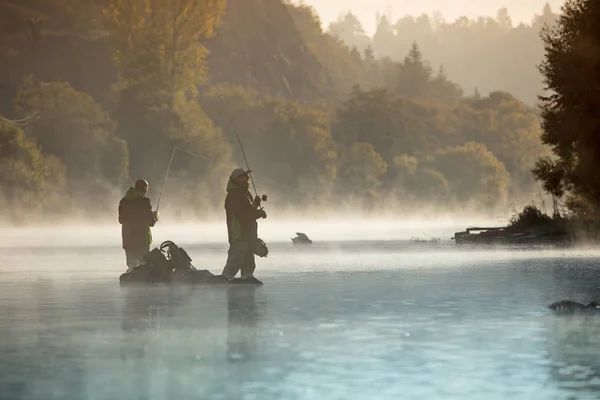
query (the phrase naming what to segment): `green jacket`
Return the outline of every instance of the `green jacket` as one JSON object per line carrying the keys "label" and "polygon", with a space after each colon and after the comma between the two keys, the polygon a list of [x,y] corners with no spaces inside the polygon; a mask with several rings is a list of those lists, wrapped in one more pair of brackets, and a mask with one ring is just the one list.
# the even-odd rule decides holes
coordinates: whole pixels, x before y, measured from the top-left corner
{"label": "green jacket", "polygon": [[131,187],[127,192],[124,198],[121,199],[118,209],[119,217],[119,221],[122,225],[122,244],[124,249],[138,248],[142,248],[152,243],[152,236],[151,229],[159,219],[153,212],[150,200],[142,192],[135,188]]}

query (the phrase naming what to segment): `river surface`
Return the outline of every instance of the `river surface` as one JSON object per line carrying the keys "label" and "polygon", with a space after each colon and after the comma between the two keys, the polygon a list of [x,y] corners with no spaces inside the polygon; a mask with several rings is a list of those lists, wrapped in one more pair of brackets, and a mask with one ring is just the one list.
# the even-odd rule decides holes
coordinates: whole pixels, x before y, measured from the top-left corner
{"label": "river surface", "polygon": [[[117,240],[83,229],[2,233],[0,276],[0,398],[9,400],[160,399],[458,399],[600,399],[600,317],[556,317],[545,307],[563,298],[586,303],[600,299],[600,251],[587,249],[482,249],[458,247],[446,235],[440,243],[412,243],[405,239],[319,240],[312,247],[296,248],[288,241],[271,240],[269,258],[257,260],[257,275],[265,284],[261,287],[120,287],[117,279],[124,270],[124,255]],[[220,274],[227,250],[220,237],[212,241],[174,240],[188,251],[196,267]]]}

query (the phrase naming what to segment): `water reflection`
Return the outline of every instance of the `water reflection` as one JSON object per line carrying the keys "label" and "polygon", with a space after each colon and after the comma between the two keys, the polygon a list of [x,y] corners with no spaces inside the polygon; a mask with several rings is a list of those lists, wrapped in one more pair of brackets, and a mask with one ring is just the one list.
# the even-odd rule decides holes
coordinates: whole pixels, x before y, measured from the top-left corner
{"label": "water reflection", "polygon": [[[227,352],[228,360],[232,363],[237,363],[250,361],[255,357],[257,350],[258,326],[260,315],[260,311],[257,306],[256,295],[256,291],[260,289],[253,285],[236,285],[227,287],[228,324],[227,329]],[[260,306],[264,306],[263,302]]]}
{"label": "water reflection", "polygon": [[[491,399],[538,399],[600,398],[600,318],[561,318],[552,316],[546,305],[566,298],[586,304],[599,298],[600,271],[594,259],[578,257],[551,257],[476,253],[473,258],[433,250],[413,253],[374,250],[364,243],[351,254],[304,250],[296,255],[286,254],[286,266],[275,272],[261,271],[265,286],[197,287],[148,286],[120,288],[117,271],[103,270],[104,264],[91,256],[92,269],[82,269],[82,255],[68,250],[51,257],[4,254],[6,264],[19,267],[0,275],[0,399],[62,400],[139,399],[295,399],[299,398],[380,399],[412,398]],[[207,250],[201,264],[208,266],[222,262],[222,252],[213,257]],[[122,265],[121,253],[116,251],[114,259],[106,258],[105,265]],[[283,258],[273,257],[273,265]]]}
{"label": "water reflection", "polygon": [[[577,399],[596,399],[600,397],[600,315],[555,316],[551,314],[544,318],[544,326],[547,337],[547,354],[550,362],[549,373],[549,378],[552,384],[569,393]],[[555,301],[570,300],[586,304],[592,301],[600,301],[600,271],[596,266],[596,260],[592,259],[580,260],[575,264],[559,265],[552,268],[551,275],[553,277]]]}
{"label": "water reflection", "polygon": [[22,290],[31,296],[19,299],[13,307],[10,300],[3,306],[5,313],[1,321],[2,331],[0,346],[0,398],[14,400],[36,399],[63,400],[84,398],[84,383],[87,379],[85,366],[81,354],[81,350],[77,343],[70,339],[64,330],[74,327],[67,315],[59,317],[54,313],[54,309],[64,307],[64,301],[59,295],[50,281],[40,280],[32,287],[23,284]]}
{"label": "water reflection", "polygon": [[141,285],[120,288],[123,290],[125,304],[123,310],[123,314],[121,328],[124,332],[141,334],[147,331],[160,329],[160,324],[162,319],[173,317],[176,313],[179,307],[189,304],[196,289],[192,286],[173,286],[169,285],[161,286],[159,285],[155,286]]}
{"label": "water reflection", "polygon": [[548,354],[550,361],[550,378],[555,385],[579,399],[587,398],[596,399],[600,397],[600,321],[598,316],[571,316],[567,317],[553,317],[547,318],[545,325],[548,338],[547,342]]}
{"label": "water reflection", "polygon": [[[123,388],[122,392],[135,394],[131,398],[148,399],[158,392],[164,394],[165,398],[176,398],[180,395],[182,390],[179,377],[187,373],[189,366],[186,360],[178,359],[177,354],[168,354],[177,350],[169,338],[168,332],[179,309],[189,304],[194,293],[192,287],[168,286],[135,286],[122,288],[124,301],[121,324],[121,329],[125,336],[120,345],[122,369],[129,378]],[[167,371],[160,372],[165,366]]]}

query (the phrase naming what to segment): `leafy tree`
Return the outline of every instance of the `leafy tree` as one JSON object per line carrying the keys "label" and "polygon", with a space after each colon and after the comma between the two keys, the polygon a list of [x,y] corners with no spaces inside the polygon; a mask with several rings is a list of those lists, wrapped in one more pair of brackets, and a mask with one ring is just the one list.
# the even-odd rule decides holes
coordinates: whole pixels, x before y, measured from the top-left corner
{"label": "leafy tree", "polygon": [[360,87],[355,87],[351,97],[338,109],[337,119],[332,128],[332,135],[342,148],[348,150],[357,142],[371,143],[389,164],[398,154],[406,154],[411,155],[427,153],[433,144],[432,138],[428,133],[428,121],[424,116],[430,113],[435,114],[435,109],[411,99],[406,99],[398,97],[384,89],[378,89],[364,92]]}
{"label": "leafy tree", "polygon": [[56,198],[64,187],[65,179],[65,169],[59,159],[53,156],[43,155],[35,141],[26,137],[22,130],[11,123],[0,120],[0,186],[1,190],[0,197],[4,217],[15,222],[20,222],[28,215],[45,210],[54,211],[51,207],[57,205]]}
{"label": "leafy tree", "polygon": [[41,110],[41,117],[29,125],[29,132],[37,141],[45,153],[58,157],[64,164],[67,170],[67,180],[71,190],[82,182],[97,179],[119,184],[127,177],[129,164],[127,144],[114,134],[114,123],[102,108],[91,96],[74,90],[68,83],[46,82],[35,82],[29,78],[25,79],[15,100],[15,105],[22,115],[30,114],[34,111]]}
{"label": "leafy tree", "polygon": [[540,228],[551,226],[553,222],[552,218],[541,211],[535,204],[524,206],[524,209],[512,216],[509,222],[510,227],[521,230],[525,229]]}
{"label": "leafy tree", "polygon": [[279,100],[266,105],[272,110],[274,117],[271,123],[267,126],[266,133],[265,150],[267,154],[274,154],[271,165],[275,166],[278,172],[276,177],[284,182],[290,182],[298,186],[298,177],[302,177],[303,185],[300,189],[309,190],[314,190],[316,184],[319,189],[327,189],[332,185],[337,173],[337,154],[334,142],[330,133],[328,116],[324,110],[312,107],[303,106],[295,102]]}
{"label": "leafy tree", "polygon": [[200,40],[214,36],[215,28],[220,24],[225,8],[225,0],[155,0],[150,2],[146,0],[111,0],[105,11],[106,17],[106,25],[110,33],[114,61],[126,82],[136,82],[149,79],[168,84],[170,92],[184,91],[188,93],[195,93],[197,85],[206,79],[206,48],[200,44]]}
{"label": "leafy tree", "polygon": [[181,117],[174,107],[175,98],[167,89],[163,90],[148,83],[140,83],[135,85],[131,85],[120,91],[119,96],[119,105],[113,116],[116,123],[116,134],[126,140],[128,145],[130,162],[129,175],[133,177],[146,177],[151,180],[159,180],[164,173],[164,160],[170,156],[174,143],[169,139],[177,134],[177,130],[181,128]]}
{"label": "leafy tree", "polygon": [[511,177],[511,186],[510,197],[515,198],[521,195],[529,196],[535,190],[534,181],[529,172],[534,166],[536,159],[546,151],[542,146],[540,139],[541,132],[537,115],[522,102],[505,92],[493,92],[488,96],[478,99],[469,99],[465,103],[469,107],[459,112],[467,112],[462,115],[460,130],[464,133],[463,140],[474,140],[483,144],[504,164]]}
{"label": "leafy tree", "polygon": [[[280,192],[274,198],[293,207],[307,200],[289,187],[319,193],[319,200],[329,207],[342,199],[377,202],[391,199],[405,206],[428,203],[450,207],[474,202],[483,210],[538,193],[530,172],[537,158],[548,152],[541,147],[538,111],[529,107],[542,89],[534,65],[544,53],[538,30],[555,16],[548,5],[529,25],[513,26],[507,10],[500,10],[497,16],[445,21],[439,16],[378,17],[377,32],[371,41],[353,14],[343,14],[325,33],[313,8],[277,1],[228,0],[225,15],[224,0],[66,0],[64,10],[53,6],[61,1],[0,1],[0,20],[5,21],[4,4],[45,16],[40,44],[34,47],[28,35],[16,30],[0,39],[0,61],[6,66],[0,80],[0,105],[3,116],[12,105],[3,100],[13,98],[15,83],[35,64],[36,78],[48,82],[21,91],[21,111],[43,108],[42,119],[28,126],[28,136],[38,139],[44,153],[57,154],[65,165],[70,196],[80,200],[73,187],[86,191],[89,185],[76,185],[77,181],[90,182],[106,198],[107,186],[121,186],[125,177],[146,177],[157,192],[174,145],[182,147],[212,161],[179,154],[171,165],[169,200],[176,209],[195,209],[199,214],[222,206],[223,180],[231,166],[244,163],[232,122],[234,117],[256,176],[265,178],[265,185]],[[565,149],[540,163],[548,187],[573,195],[569,203],[580,210],[592,201],[574,188],[568,171],[578,169],[579,155],[563,159]],[[110,87],[106,83],[114,79],[110,119],[96,103]],[[97,17],[97,8],[103,8],[105,33],[82,29]],[[94,76],[93,102],[77,91],[90,89],[87,76]],[[78,69],[78,60],[93,56],[98,65]],[[117,70],[110,72],[101,61],[112,57]],[[55,54],[74,54],[67,61]],[[268,180],[288,185],[288,191]],[[75,152],[59,143],[76,146]],[[97,185],[96,176],[108,184]],[[42,62],[32,62],[34,53]]]}
{"label": "leafy tree", "polygon": [[415,157],[402,155],[395,158],[391,170],[390,178],[393,184],[389,189],[393,197],[404,204],[408,203],[414,206],[421,206],[424,201],[428,203],[437,205],[439,207],[443,205],[453,205],[449,185],[447,180],[444,175],[428,166],[426,160],[423,164]]}
{"label": "leafy tree", "polygon": [[451,192],[458,204],[468,205],[482,209],[506,206],[507,192],[506,190],[510,179],[503,164],[482,144],[470,142],[462,146],[452,147],[440,150],[436,152],[431,162],[432,168],[442,173],[447,181]]}
{"label": "leafy tree", "polygon": [[224,181],[230,172],[233,166],[231,146],[222,132],[207,115],[199,104],[193,101],[184,101],[180,99],[175,108],[180,119],[181,125],[179,129],[173,130],[170,140],[179,147],[195,154],[201,155],[203,158],[178,153],[178,159],[172,163],[173,174],[171,182],[172,195],[169,201],[174,208],[179,209],[192,207],[197,216],[201,216],[218,204],[222,203],[222,197]]}
{"label": "leafy tree", "polygon": [[[164,162],[177,142],[183,141],[183,128],[189,124],[179,110],[195,106],[186,103],[193,100],[197,91],[197,86],[206,80],[207,67],[206,62],[207,50],[200,41],[212,37],[221,21],[225,8],[225,0],[157,0],[150,2],[143,0],[111,0],[105,10],[107,28],[109,32],[113,60],[120,73],[120,81],[115,87],[119,104],[114,115],[117,125],[117,134],[127,140],[130,149],[131,171],[132,176],[145,176],[154,180],[161,179],[164,169]],[[198,131],[188,131],[184,133],[190,135],[187,142],[198,140]]]}
{"label": "leafy tree", "polygon": [[[239,128],[247,155],[252,161],[252,167],[255,172],[269,181],[282,182],[303,192],[314,192],[329,193],[337,173],[338,153],[329,128],[331,118],[326,109],[315,105],[307,105],[281,97],[275,98],[257,96],[256,92],[239,87],[220,85],[207,91],[203,97],[202,103],[214,120],[219,122],[233,147],[236,160],[243,160],[237,141],[237,135],[231,122],[231,116],[221,100],[222,95],[234,114],[236,124]],[[281,192],[281,187],[274,186],[273,189],[280,192],[278,198],[298,205],[298,193],[294,191]]]}
{"label": "leafy tree", "polygon": [[545,78],[546,87],[550,94],[541,97],[542,121],[543,132],[542,141],[550,146],[556,157],[543,159],[539,161],[534,171],[535,176],[542,181],[545,189],[556,196],[562,195],[566,192],[578,195],[587,200],[597,211],[600,204],[600,176],[597,172],[600,165],[600,141],[597,136],[600,131],[600,106],[598,102],[600,95],[598,69],[600,62],[600,31],[597,27],[600,16],[600,2],[587,0],[570,0],[565,3],[562,14],[554,28],[547,29],[543,32],[546,54],[540,69]]}
{"label": "leafy tree", "polygon": [[357,143],[352,146],[346,162],[340,167],[340,178],[343,192],[356,195],[360,198],[368,197],[377,197],[376,191],[382,185],[381,178],[387,173],[387,164],[379,154],[377,153],[372,145],[368,143]]}

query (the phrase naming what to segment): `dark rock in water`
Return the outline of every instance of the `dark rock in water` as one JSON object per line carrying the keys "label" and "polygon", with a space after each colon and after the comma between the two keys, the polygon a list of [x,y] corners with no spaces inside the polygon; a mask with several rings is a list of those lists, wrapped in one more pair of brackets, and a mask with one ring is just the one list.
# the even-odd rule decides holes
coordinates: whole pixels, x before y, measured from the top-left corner
{"label": "dark rock in water", "polygon": [[596,314],[600,315],[600,305],[595,300],[587,305],[567,300],[564,300],[559,302],[553,303],[547,307],[552,310],[557,314],[562,315],[585,314]]}
{"label": "dark rock in water", "polygon": [[298,235],[294,238],[292,238],[293,243],[296,244],[310,244],[314,243],[309,239],[306,234],[298,232],[295,234]]}

